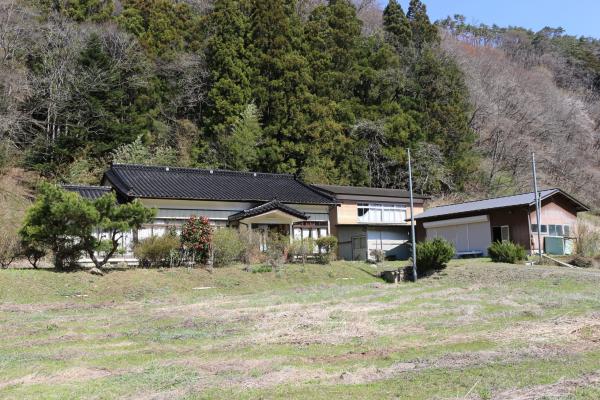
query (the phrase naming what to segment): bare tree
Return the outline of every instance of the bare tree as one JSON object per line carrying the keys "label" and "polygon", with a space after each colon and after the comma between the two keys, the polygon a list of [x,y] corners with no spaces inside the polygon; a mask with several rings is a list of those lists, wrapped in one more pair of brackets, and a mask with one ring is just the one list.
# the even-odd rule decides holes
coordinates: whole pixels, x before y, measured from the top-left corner
{"label": "bare tree", "polygon": [[501,47],[488,45],[475,41],[466,42],[453,35],[446,35],[443,42],[445,50],[453,55],[466,75],[473,109],[471,127],[478,133],[477,148],[483,156],[483,176],[477,189],[493,193],[529,190],[531,181],[529,168],[530,152],[535,150],[539,160],[541,181],[547,186],[560,186],[592,201],[596,199],[595,193],[600,189],[600,157],[596,148],[599,142],[598,115],[600,103],[596,97],[580,87],[573,86],[569,89],[559,86],[555,69],[559,67],[555,64],[548,65],[543,57],[535,58],[523,42],[520,31],[509,34]]}

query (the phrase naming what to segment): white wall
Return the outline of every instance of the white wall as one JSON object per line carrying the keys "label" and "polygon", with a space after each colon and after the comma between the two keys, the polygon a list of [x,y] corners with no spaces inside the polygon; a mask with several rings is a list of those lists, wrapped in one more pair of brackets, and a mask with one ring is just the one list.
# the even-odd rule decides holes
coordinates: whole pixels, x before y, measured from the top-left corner
{"label": "white wall", "polygon": [[368,246],[368,253],[370,258],[370,252],[373,250],[382,250],[386,252],[386,256],[393,256],[399,259],[407,259],[409,256],[409,249],[406,243],[410,240],[409,231],[409,227],[369,227],[367,232]]}
{"label": "white wall", "polygon": [[491,243],[491,227],[486,215],[485,221],[473,221],[465,219],[461,220],[457,219],[455,220],[439,221],[444,223],[432,226],[425,225],[427,234],[427,239],[432,239],[437,237],[441,237],[450,242],[455,246],[457,252],[470,252],[474,251],[481,252],[487,256],[487,249]]}

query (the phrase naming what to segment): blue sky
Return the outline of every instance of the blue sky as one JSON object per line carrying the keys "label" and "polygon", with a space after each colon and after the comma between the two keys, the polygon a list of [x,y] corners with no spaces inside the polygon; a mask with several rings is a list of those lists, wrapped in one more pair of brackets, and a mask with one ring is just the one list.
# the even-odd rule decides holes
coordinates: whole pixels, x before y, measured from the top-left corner
{"label": "blue sky", "polygon": [[[560,26],[564,28],[568,34],[580,36],[589,36],[600,38],[600,0],[573,0],[569,1],[559,0],[423,0],[428,9],[428,13],[432,21],[443,18],[449,15],[460,14],[464,15],[469,23],[484,23],[490,25],[495,23],[501,26],[522,26],[536,31],[546,26],[556,27]],[[410,0],[399,0],[406,12]],[[378,0],[383,7],[387,4],[387,0]]]}

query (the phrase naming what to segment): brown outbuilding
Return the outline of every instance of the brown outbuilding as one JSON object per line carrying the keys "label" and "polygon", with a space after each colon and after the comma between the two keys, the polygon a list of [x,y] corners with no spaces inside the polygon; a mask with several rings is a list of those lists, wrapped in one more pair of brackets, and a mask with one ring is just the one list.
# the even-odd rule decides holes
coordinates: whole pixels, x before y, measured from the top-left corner
{"label": "brown outbuilding", "polygon": [[590,210],[587,206],[562,190],[554,188],[541,191],[541,227],[537,224],[535,205],[535,196],[534,192],[430,208],[415,217],[417,242],[440,237],[454,244],[458,256],[487,256],[487,250],[493,241],[510,241],[521,245],[531,253],[538,252],[538,229],[540,229],[542,240],[542,250],[546,249],[550,243],[562,242],[564,251],[567,254],[574,244],[577,226],[577,213]]}

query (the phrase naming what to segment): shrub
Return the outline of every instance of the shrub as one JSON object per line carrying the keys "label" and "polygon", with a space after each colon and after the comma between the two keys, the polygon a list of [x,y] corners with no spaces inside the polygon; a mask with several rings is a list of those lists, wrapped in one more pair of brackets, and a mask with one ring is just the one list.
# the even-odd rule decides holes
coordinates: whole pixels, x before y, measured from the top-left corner
{"label": "shrub", "polygon": [[417,273],[420,275],[427,275],[435,271],[440,270],[445,268],[447,263],[455,256],[455,250],[453,245],[445,240],[440,238],[436,238],[430,241],[426,241],[418,244],[416,249],[417,257]]}
{"label": "shrub", "polygon": [[146,239],[139,241],[134,247],[134,256],[140,261],[140,265],[144,265],[149,267],[164,266],[170,265],[172,256],[179,249],[180,245],[179,239],[173,235],[166,235],[164,236],[152,236]]}
{"label": "shrub", "polygon": [[0,268],[8,268],[9,265],[22,254],[20,241],[17,235],[5,230],[0,233]]}
{"label": "shrub", "polygon": [[251,272],[254,273],[265,273],[272,272],[272,266],[268,265],[262,265],[251,269]]}
{"label": "shrub", "polygon": [[28,243],[22,242],[22,248],[23,256],[27,258],[28,261],[34,269],[37,269],[39,261],[46,256],[46,252],[43,248],[32,243]]}
{"label": "shrub", "polygon": [[370,255],[374,260],[377,263],[383,262],[385,259],[385,251],[380,249],[375,249],[370,252]]}
{"label": "shrub", "polygon": [[298,257],[304,264],[307,260],[307,256],[314,254],[315,242],[312,238],[304,238],[302,239],[297,239],[293,240],[289,247],[288,255],[289,255],[291,261],[294,261]]}
{"label": "shrub", "polygon": [[212,228],[207,217],[199,217],[191,216],[185,223],[182,228],[181,239],[181,243],[184,248],[192,253],[193,261],[206,264],[209,258],[212,235]]}
{"label": "shrub", "polygon": [[600,254],[600,228],[594,223],[594,219],[580,217],[577,226],[577,234],[576,251],[578,255],[586,257],[594,257]]}
{"label": "shrub", "polygon": [[574,265],[581,268],[592,268],[594,265],[593,259],[588,258],[581,256],[576,256],[568,263]]}
{"label": "shrub", "polygon": [[213,259],[213,265],[216,267],[220,267],[230,265],[235,261],[240,260],[241,256],[245,249],[245,244],[240,237],[240,234],[237,229],[229,228],[223,228],[215,231],[212,237]]}
{"label": "shrub", "polygon": [[267,263],[271,266],[276,269],[280,268],[284,264],[287,257],[290,244],[289,237],[275,232],[269,234],[266,245],[267,247],[265,254]]}
{"label": "shrub", "polygon": [[497,262],[509,263],[514,264],[527,258],[526,250],[520,245],[506,241],[501,242],[494,242],[488,249],[488,253],[492,260],[492,261]]}
{"label": "shrub", "polygon": [[255,262],[259,260],[261,254],[260,249],[260,240],[259,235],[251,229],[242,229],[238,231],[238,236],[243,246],[242,251],[240,255],[240,261],[248,265]]}
{"label": "shrub", "polygon": [[337,247],[338,241],[335,236],[327,236],[318,238],[315,242],[319,249],[319,252],[317,256],[317,261],[322,264],[329,264],[331,260],[335,258],[335,252]]}

